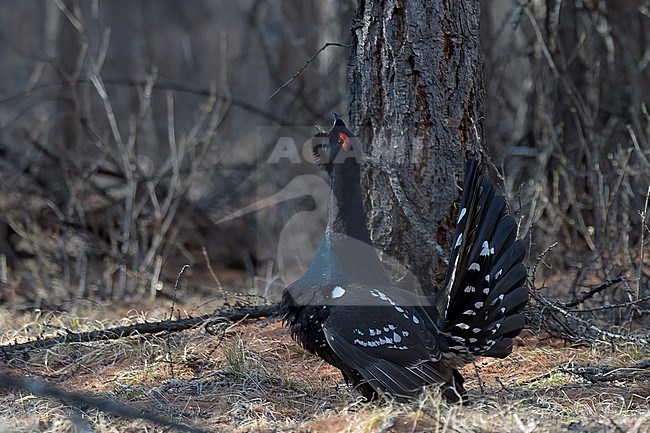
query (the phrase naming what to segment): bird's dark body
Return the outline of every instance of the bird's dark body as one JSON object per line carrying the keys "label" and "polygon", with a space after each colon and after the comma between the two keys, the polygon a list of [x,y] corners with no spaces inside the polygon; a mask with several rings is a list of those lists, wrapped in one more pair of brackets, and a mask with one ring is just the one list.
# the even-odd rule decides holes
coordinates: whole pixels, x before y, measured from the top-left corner
{"label": "bird's dark body", "polygon": [[307,350],[311,353],[317,355],[331,365],[341,370],[346,383],[353,386],[367,398],[372,400],[375,396],[374,388],[363,382],[363,377],[353,368],[336,354],[327,343],[326,337],[321,324],[328,321],[331,309],[328,307],[305,306],[307,307],[289,307],[286,312],[285,319],[289,325],[289,330],[293,338],[297,341]]}
{"label": "bird's dark body", "polygon": [[323,146],[328,153],[323,165],[330,177],[331,194],[326,231],[313,260],[304,275],[285,289],[282,300],[281,314],[292,336],[306,349],[342,371],[345,380],[370,399],[379,394],[401,400],[415,398],[425,386],[438,385],[446,398],[452,401],[462,400],[465,393],[458,368],[472,360],[474,356],[505,357],[512,351],[512,339],[524,328],[524,319],[520,311],[529,299],[525,284],[526,270],[521,262],[524,255],[523,243],[516,240],[516,223],[506,213],[504,200],[496,195],[491,184],[481,176],[479,163],[470,162],[466,171],[454,245],[450,259],[445,286],[434,296],[396,287],[387,275],[373,247],[365,224],[360,187],[360,166],[355,158],[340,158],[341,148],[349,151],[351,133],[338,117],[332,129],[321,134],[328,137],[328,144]]}

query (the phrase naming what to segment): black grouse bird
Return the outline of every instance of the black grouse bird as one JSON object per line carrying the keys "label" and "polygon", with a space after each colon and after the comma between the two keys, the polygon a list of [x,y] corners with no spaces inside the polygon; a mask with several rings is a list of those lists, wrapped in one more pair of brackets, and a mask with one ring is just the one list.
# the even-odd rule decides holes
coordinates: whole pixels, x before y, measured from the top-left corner
{"label": "black grouse bird", "polygon": [[480,164],[471,159],[467,165],[454,245],[447,271],[445,286],[434,296],[427,296],[395,287],[384,270],[373,248],[365,221],[360,182],[359,146],[354,144],[355,137],[336,114],[335,122],[332,128],[316,135],[328,138],[314,147],[314,153],[329,176],[331,189],[326,230],[315,256],[304,275],[283,291],[281,314],[293,337],[307,349],[342,371],[345,380],[371,399],[378,393],[403,401],[416,397],[426,385],[439,385],[444,396],[451,401],[460,401],[464,398],[463,378],[457,369],[477,356],[504,357],[512,352],[512,339],[525,327],[524,316],[520,312],[529,299],[525,281],[528,273],[522,262],[525,252],[522,241],[516,239],[517,228],[514,219],[506,213],[505,202],[488,180],[482,177]]}

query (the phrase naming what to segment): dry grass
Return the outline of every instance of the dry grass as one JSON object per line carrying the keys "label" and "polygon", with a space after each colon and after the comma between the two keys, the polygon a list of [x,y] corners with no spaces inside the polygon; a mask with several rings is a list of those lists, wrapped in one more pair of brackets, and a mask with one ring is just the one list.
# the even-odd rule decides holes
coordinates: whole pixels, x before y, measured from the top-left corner
{"label": "dry grass", "polygon": [[[555,341],[541,341],[533,335],[524,335],[512,356],[505,360],[481,359],[475,366],[467,366],[465,373],[472,404],[464,407],[447,405],[434,390],[412,405],[385,403],[366,404],[343,384],[338,371],[299,349],[276,320],[259,320],[224,326],[223,332],[212,336],[201,329],[165,336],[145,336],[102,343],[66,345],[31,353],[28,358],[12,360],[1,369],[17,377],[38,377],[67,391],[91,393],[127,403],[144,411],[202,427],[209,431],[401,432],[494,431],[617,431],[650,432],[650,383],[642,380],[592,384],[575,375],[563,373],[562,368],[577,365],[596,365],[627,366],[649,355],[637,346],[580,348],[563,346]],[[0,396],[0,431],[14,432],[131,431],[159,431],[163,428],[141,420],[128,420],[89,408],[73,408],[58,401],[34,396],[22,391],[1,391]],[[139,313],[108,321],[59,315],[0,313],[0,344],[21,341],[62,329],[86,330],[164,317],[170,313],[163,307],[148,314]]]}

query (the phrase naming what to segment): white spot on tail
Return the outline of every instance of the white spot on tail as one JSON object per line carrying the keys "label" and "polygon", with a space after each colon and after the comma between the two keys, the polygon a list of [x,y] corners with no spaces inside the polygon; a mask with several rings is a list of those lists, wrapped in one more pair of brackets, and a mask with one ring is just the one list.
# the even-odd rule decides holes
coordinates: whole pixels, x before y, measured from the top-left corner
{"label": "white spot on tail", "polygon": [[410,335],[408,331],[404,330],[406,331],[402,331],[402,336],[404,337],[408,337]]}
{"label": "white spot on tail", "polygon": [[475,308],[478,309],[482,307],[483,306],[483,302],[476,302],[474,305]]}
{"label": "white spot on tail", "polygon": [[476,343],[478,340],[477,339],[472,337],[473,338],[469,338],[469,343]]}
{"label": "white spot on tail", "polygon": [[475,292],[475,287],[471,286],[467,286],[464,290],[465,293],[470,293],[471,291],[471,293]]}
{"label": "white spot on tail", "polygon": [[458,328],[466,330],[469,329],[469,325],[468,325],[464,323],[460,323],[456,325]]}
{"label": "white spot on tail", "polygon": [[393,335],[393,339],[394,343],[399,343],[402,339],[402,337],[398,334],[394,332]]}
{"label": "white spot on tail", "polygon": [[471,330],[475,333],[477,333],[481,332],[481,328],[474,328]]}
{"label": "white spot on tail", "polygon": [[463,312],[463,315],[476,315],[476,312],[475,311],[470,309],[471,310],[465,310],[467,311]]}
{"label": "white spot on tail", "polygon": [[470,270],[480,271],[480,265],[477,263],[475,262],[471,264],[468,269],[468,270],[472,271]]}
{"label": "white spot on tail", "polygon": [[486,239],[482,245],[482,249],[480,253],[480,256],[486,256],[490,254],[490,249],[488,241]]}
{"label": "white spot on tail", "polygon": [[499,269],[499,271],[495,274],[495,278],[494,278],[495,280],[499,278],[502,275],[503,269]]}
{"label": "white spot on tail", "polygon": [[419,324],[420,322],[418,318],[414,315],[413,315],[412,319],[415,324]]}
{"label": "white spot on tail", "polygon": [[346,290],[339,286],[336,286],[333,290],[331,295],[333,299],[339,298],[343,296],[346,292]]}
{"label": "white spot on tail", "polygon": [[463,207],[459,213],[457,220],[457,225],[460,222],[465,215],[467,211],[467,209]]}
{"label": "white spot on tail", "polygon": [[485,295],[489,294],[490,289],[488,288],[490,287],[487,287],[483,289],[483,292]]}
{"label": "white spot on tail", "polygon": [[463,233],[460,233],[458,237],[454,248],[456,248],[460,245],[462,241]]}

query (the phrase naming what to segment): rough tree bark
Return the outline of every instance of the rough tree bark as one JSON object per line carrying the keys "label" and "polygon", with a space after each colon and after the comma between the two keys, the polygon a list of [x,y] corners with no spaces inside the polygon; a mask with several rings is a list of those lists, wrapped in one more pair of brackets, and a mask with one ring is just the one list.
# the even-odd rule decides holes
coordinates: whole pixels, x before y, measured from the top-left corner
{"label": "rough tree bark", "polygon": [[466,151],[472,153],[477,150],[477,137],[483,137],[483,103],[482,62],[479,50],[479,1],[419,0],[360,0],[353,31],[350,78],[351,107],[351,124],[357,129],[369,160],[365,172],[366,207],[373,242],[388,256],[405,265],[417,279],[425,291],[440,287],[454,229],[455,202],[461,197],[456,183],[462,176]]}

